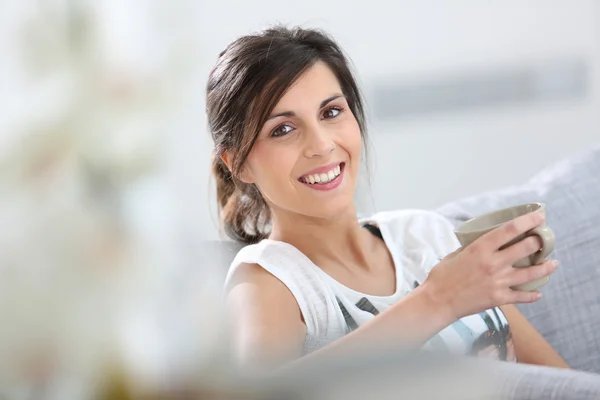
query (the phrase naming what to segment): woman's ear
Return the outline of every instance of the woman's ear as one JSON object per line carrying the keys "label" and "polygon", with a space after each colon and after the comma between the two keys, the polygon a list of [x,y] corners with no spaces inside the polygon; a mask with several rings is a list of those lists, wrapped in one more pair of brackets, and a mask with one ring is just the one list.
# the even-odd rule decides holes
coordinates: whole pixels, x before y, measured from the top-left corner
{"label": "woman's ear", "polygon": [[[246,165],[243,165],[238,175],[236,178],[245,183],[250,184],[254,183],[250,171],[248,171]],[[232,158],[230,152],[225,152],[219,156],[223,162],[227,167],[232,174]]]}

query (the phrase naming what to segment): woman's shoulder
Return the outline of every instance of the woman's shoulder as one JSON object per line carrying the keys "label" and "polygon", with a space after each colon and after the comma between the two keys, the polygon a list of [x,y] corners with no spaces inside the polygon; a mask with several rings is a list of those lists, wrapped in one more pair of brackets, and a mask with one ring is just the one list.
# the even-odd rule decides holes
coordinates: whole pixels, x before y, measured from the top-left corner
{"label": "woman's shoulder", "polygon": [[278,265],[285,264],[291,262],[295,262],[300,258],[304,258],[303,254],[293,246],[284,242],[268,239],[264,239],[257,243],[248,245],[241,248],[237,253],[231,264],[230,268],[234,268],[238,265],[249,264],[259,264],[267,268],[274,263]]}
{"label": "woman's shoulder", "polygon": [[264,293],[278,294],[289,293],[289,285],[290,280],[286,272],[288,269],[285,254],[287,249],[278,242],[265,240],[258,243],[247,245],[240,249],[230,265],[225,281],[224,288],[225,293],[229,292],[233,287],[241,283],[248,284],[254,287],[258,287]]}
{"label": "woman's shoulder", "polygon": [[314,335],[318,332],[326,332],[331,329],[329,325],[338,326],[338,317],[335,311],[336,303],[333,302],[335,295],[331,288],[322,277],[322,272],[300,251],[288,243],[266,239],[261,242],[243,247],[238,253],[231,265],[224,284],[224,293],[229,293],[233,287],[245,282],[246,291],[238,291],[238,299],[248,299],[248,290],[253,290],[259,301],[284,301],[288,304],[294,304],[294,308],[299,308],[309,335]]}
{"label": "woman's shoulder", "polygon": [[265,273],[272,276],[288,285],[301,285],[308,281],[317,280],[316,274],[309,259],[301,252],[293,246],[287,243],[268,239],[264,239],[259,243],[248,245],[240,249],[230,265],[226,280],[226,287],[235,275],[241,275],[237,272],[243,270],[244,275],[248,274],[264,276]]}
{"label": "woman's shoulder", "polygon": [[247,279],[248,277],[269,275],[268,271],[261,266],[264,262],[263,257],[264,253],[269,251],[268,241],[264,241],[254,244],[250,244],[240,248],[231,263],[226,277],[225,286],[229,286],[234,279],[239,280],[242,275]]}
{"label": "woman's shoulder", "polygon": [[239,285],[244,285],[242,298],[250,298],[255,297],[262,303],[262,299],[267,299],[271,298],[284,299],[290,296],[293,297],[289,289],[282,280],[277,277],[257,263],[247,263],[243,262],[236,265],[236,268],[230,270],[223,289],[224,294],[229,296],[232,290]]}

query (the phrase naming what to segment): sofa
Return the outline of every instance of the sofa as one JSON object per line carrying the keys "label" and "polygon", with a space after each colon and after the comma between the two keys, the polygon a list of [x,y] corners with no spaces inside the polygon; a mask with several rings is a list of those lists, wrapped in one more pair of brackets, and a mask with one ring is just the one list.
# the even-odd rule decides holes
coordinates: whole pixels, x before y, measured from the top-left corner
{"label": "sofa", "polygon": [[[574,370],[567,370],[503,363],[497,363],[493,368],[497,373],[495,382],[499,384],[489,396],[496,398],[517,399],[600,399],[600,146],[572,156],[548,167],[524,183],[510,187],[458,200],[436,210],[458,226],[474,216],[496,209],[527,202],[542,202],[547,204],[547,221],[556,234],[556,244],[552,257],[559,260],[561,266],[552,276],[550,282],[541,289],[545,296],[539,302],[517,306],[521,311]],[[232,243],[221,243],[218,256],[225,269],[239,247]],[[312,374],[312,388],[318,388],[324,374]],[[345,394],[345,398],[360,398],[352,395],[361,391],[352,391]],[[467,398],[466,393],[476,393],[466,388],[461,398]],[[377,394],[376,398],[388,398],[382,392]],[[364,367],[360,374],[365,374]],[[319,393],[329,393],[325,390]]]}
{"label": "sofa", "polygon": [[[462,199],[443,206],[436,210],[458,226],[476,215],[517,204],[537,201],[547,204],[547,221],[556,234],[556,244],[552,257],[559,261],[560,267],[552,276],[549,283],[541,289],[544,295],[542,300],[536,303],[517,305],[519,309],[574,370],[597,374],[588,376],[591,380],[600,382],[600,146],[576,154],[546,168],[522,184]],[[541,391],[541,378],[530,377],[529,382],[523,381],[520,386],[528,385],[532,397],[536,389]],[[568,379],[554,376],[554,382],[545,383],[566,391],[569,386]],[[600,392],[591,397],[600,399]],[[529,371],[543,375],[544,371]]]}
{"label": "sofa", "polygon": [[547,203],[547,222],[556,234],[556,244],[552,257],[559,261],[560,267],[552,276],[550,282],[540,290],[545,294],[542,301],[517,307],[548,341],[574,369],[593,372],[600,374],[600,147],[572,156],[545,169],[524,184],[460,200],[442,207],[438,211],[458,225],[476,215],[500,208],[516,204],[537,201]]}

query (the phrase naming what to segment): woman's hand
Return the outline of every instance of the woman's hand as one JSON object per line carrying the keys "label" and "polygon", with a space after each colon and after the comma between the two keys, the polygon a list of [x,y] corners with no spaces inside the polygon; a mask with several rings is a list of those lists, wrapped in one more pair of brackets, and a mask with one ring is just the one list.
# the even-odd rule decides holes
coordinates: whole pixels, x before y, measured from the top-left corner
{"label": "woman's hand", "polygon": [[482,236],[470,245],[449,255],[433,268],[423,286],[436,303],[457,319],[499,306],[516,303],[530,303],[538,300],[542,295],[536,291],[527,292],[512,290],[512,286],[527,283],[551,274],[557,267],[556,261],[549,261],[542,264],[525,268],[512,268],[515,262],[538,251],[542,245],[536,236],[531,236],[501,251],[500,248],[518,236],[540,225],[545,217],[540,213],[530,213],[517,218]]}

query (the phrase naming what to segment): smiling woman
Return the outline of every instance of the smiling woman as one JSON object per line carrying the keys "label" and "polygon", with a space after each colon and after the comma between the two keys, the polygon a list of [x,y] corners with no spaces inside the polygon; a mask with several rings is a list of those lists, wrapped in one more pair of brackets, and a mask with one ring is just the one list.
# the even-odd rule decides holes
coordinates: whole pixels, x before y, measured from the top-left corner
{"label": "smiling woman", "polygon": [[[210,75],[207,91],[207,112],[215,147],[213,164],[223,224],[228,235],[241,242],[254,243],[268,236],[273,207],[290,208],[302,214],[312,204],[301,194],[306,191],[305,176],[313,174],[313,188],[323,189],[336,187],[336,183],[328,183],[329,172],[352,156],[354,160],[353,168],[358,168],[360,155],[360,137],[366,133],[361,96],[341,49],[328,37],[317,31],[273,28],[259,35],[248,36],[232,43],[222,52],[216,65]],[[351,193],[354,189],[355,182],[349,182],[344,190]],[[344,141],[337,150],[334,135]],[[322,170],[335,159],[335,166]],[[313,206],[313,212],[321,209]]]}
{"label": "smiling woman", "polygon": [[[493,338],[492,344],[506,350],[510,345],[509,324],[517,357],[535,364],[566,365],[514,308],[500,306],[539,300],[538,292],[512,291],[511,287],[549,275],[556,266],[552,261],[523,270],[511,267],[518,260],[540,249],[535,237],[505,248],[515,237],[543,223],[539,213],[528,214],[488,234],[463,251],[455,251],[459,248],[451,223],[433,212],[416,210],[385,211],[359,221],[353,201],[366,129],[361,96],[341,49],[329,36],[317,30],[276,28],[235,40],[221,54],[209,77],[207,89],[207,114],[215,146],[213,170],[216,178],[221,217],[227,235],[246,244],[233,261],[226,280],[227,299],[233,315],[234,344],[239,361],[253,368],[272,367],[296,359],[305,363],[340,351],[351,351],[375,344],[397,348],[426,348],[454,353],[484,355],[507,361],[514,360],[506,351],[479,352],[477,338]],[[488,322],[493,316],[504,322],[501,332]],[[544,358],[527,349],[543,349]]]}

